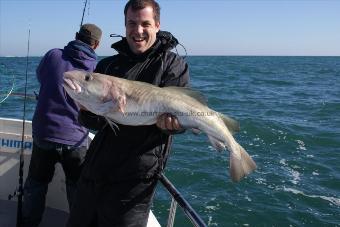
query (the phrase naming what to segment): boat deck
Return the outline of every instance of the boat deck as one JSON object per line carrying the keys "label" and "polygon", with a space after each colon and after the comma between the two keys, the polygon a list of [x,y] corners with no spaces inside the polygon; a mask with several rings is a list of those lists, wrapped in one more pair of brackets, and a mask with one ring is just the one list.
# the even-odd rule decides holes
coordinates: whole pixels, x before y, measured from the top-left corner
{"label": "boat deck", "polygon": [[[12,227],[16,226],[17,208],[17,201],[0,200],[0,226],[3,227]],[[66,225],[68,214],[64,211],[59,210],[47,207],[45,210],[42,222],[41,221],[40,227],[61,227]]]}

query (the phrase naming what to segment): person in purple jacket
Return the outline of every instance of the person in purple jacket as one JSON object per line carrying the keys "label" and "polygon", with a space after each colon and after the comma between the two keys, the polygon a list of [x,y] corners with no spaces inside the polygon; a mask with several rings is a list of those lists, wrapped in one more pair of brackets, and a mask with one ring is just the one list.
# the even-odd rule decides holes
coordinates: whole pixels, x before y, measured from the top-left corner
{"label": "person in purple jacket", "polygon": [[23,220],[22,219],[23,226],[38,226],[41,221],[45,206],[45,201],[48,185],[52,180],[57,162],[61,163],[65,173],[67,198],[70,209],[76,188],[76,183],[80,175],[82,165],[87,148],[87,142],[88,130],[78,123],[78,114],[79,108],[73,100],[67,95],[62,86],[63,78],[63,73],[70,70],[78,69],[93,72],[97,63],[97,56],[94,50],[98,47],[101,38],[102,32],[100,28],[93,24],[84,24],[76,34],[75,40],[71,41],[62,49],[53,49],[47,52],[41,61],[36,71],[37,77],[40,84],[39,96],[32,123],[33,144],[33,148],[28,175],[24,187]]}

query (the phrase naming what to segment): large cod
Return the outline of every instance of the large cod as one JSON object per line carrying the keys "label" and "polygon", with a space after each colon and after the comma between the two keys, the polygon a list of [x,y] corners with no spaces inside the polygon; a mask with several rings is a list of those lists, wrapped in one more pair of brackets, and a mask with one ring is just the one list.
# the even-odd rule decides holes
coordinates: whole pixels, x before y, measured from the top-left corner
{"label": "large cod", "polygon": [[256,169],[256,164],[242,146],[237,143],[233,137],[232,133],[239,131],[239,124],[234,120],[209,108],[206,104],[205,99],[201,94],[188,88],[178,87],[165,87],[161,88],[147,83],[128,80],[112,76],[101,74],[75,70],[64,73],[64,87],[67,93],[77,102],[92,112],[114,122],[125,125],[130,125],[134,126],[155,124],[158,116],[164,113],[170,113],[178,118],[181,128],[190,129],[195,133],[202,132],[206,133],[213,147],[219,151],[227,149],[230,151],[230,175],[233,181],[240,181],[242,178]]}

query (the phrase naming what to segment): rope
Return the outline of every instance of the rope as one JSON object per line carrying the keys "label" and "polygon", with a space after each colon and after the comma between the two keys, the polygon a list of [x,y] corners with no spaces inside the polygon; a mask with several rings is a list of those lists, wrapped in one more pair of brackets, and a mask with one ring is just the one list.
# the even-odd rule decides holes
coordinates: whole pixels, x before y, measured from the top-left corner
{"label": "rope", "polygon": [[[0,100],[0,105],[2,103],[10,96],[14,89],[15,83],[15,78],[13,73],[12,78],[12,85],[10,90],[7,94],[6,93],[4,98]],[[3,65],[4,67],[6,66],[4,65]],[[6,72],[5,74],[7,74]]]}

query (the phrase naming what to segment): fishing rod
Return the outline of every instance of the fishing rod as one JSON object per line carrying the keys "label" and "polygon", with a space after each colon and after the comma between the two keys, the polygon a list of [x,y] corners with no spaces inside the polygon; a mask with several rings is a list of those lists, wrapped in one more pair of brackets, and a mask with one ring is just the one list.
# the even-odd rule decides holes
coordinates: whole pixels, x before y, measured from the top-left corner
{"label": "fishing rod", "polygon": [[30,45],[30,29],[29,27],[28,34],[27,52],[26,63],[25,83],[24,96],[23,117],[23,127],[22,132],[21,145],[19,167],[19,180],[18,197],[17,216],[17,220],[16,227],[21,227],[22,225],[22,209],[23,189],[23,181],[24,153],[24,148],[25,128],[26,108],[27,93],[27,89],[28,69],[29,49]]}
{"label": "fishing rod", "polygon": [[83,21],[86,8],[87,2],[87,0],[85,0],[83,11],[82,16],[80,27],[83,25]]}

